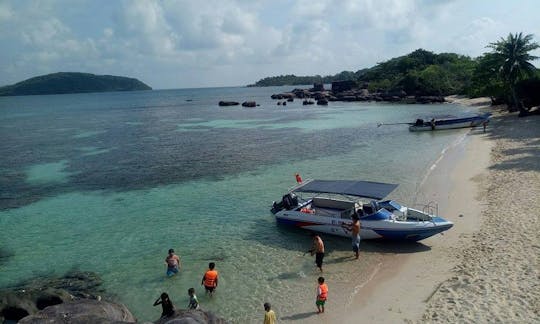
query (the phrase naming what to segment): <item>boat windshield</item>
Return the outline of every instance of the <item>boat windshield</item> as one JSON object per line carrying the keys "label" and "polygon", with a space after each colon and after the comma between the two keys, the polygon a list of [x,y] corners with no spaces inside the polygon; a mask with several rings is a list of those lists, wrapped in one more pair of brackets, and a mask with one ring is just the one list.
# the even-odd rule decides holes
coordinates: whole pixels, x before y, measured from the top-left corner
{"label": "boat windshield", "polygon": [[390,200],[386,200],[388,201],[379,202],[378,205],[391,211],[394,210],[401,210],[402,206],[398,203],[396,201]]}

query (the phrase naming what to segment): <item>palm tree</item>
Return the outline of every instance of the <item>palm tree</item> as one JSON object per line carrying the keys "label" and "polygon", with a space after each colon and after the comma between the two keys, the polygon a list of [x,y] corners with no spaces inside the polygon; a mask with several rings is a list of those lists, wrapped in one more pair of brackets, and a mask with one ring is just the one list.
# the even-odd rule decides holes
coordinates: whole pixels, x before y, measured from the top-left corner
{"label": "palm tree", "polygon": [[533,76],[536,70],[535,66],[529,62],[538,58],[528,53],[540,47],[538,43],[532,41],[533,35],[529,34],[525,36],[521,33],[517,34],[510,33],[506,38],[502,38],[498,41],[490,44],[487,46],[493,49],[492,53],[494,58],[498,63],[499,71],[503,80],[510,91],[512,100],[511,106],[518,108],[521,116],[527,113],[517,96],[515,88],[517,82],[521,80],[526,76]]}

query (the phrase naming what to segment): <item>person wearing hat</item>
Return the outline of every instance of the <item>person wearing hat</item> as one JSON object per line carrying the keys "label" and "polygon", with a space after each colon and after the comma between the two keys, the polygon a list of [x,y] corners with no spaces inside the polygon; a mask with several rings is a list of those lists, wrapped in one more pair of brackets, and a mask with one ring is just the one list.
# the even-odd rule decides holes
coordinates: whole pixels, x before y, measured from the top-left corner
{"label": "person wearing hat", "polygon": [[165,263],[167,267],[166,273],[168,277],[175,275],[179,270],[181,266],[180,263],[180,259],[175,253],[173,249],[169,249],[167,257],[165,259]]}

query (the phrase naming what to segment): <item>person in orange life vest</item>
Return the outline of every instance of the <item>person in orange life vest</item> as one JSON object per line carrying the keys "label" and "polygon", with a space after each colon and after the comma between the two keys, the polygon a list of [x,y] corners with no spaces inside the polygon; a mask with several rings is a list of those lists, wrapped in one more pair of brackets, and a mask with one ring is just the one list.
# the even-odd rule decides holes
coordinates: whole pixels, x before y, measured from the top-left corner
{"label": "person in orange life vest", "polygon": [[316,303],[318,311],[317,313],[324,313],[325,309],[324,305],[327,299],[328,292],[328,288],[327,284],[324,283],[325,279],[323,277],[319,277],[318,280],[317,294]]}
{"label": "person in orange life vest", "polygon": [[297,174],[296,172],[295,176],[297,183],[300,184],[303,182],[301,177],[298,172]]}
{"label": "person in orange life vest", "polygon": [[214,262],[210,262],[209,264],[209,268],[204,275],[200,284],[205,286],[206,293],[210,293],[212,296],[214,291],[217,288],[218,284],[218,271],[213,269],[216,267]]}

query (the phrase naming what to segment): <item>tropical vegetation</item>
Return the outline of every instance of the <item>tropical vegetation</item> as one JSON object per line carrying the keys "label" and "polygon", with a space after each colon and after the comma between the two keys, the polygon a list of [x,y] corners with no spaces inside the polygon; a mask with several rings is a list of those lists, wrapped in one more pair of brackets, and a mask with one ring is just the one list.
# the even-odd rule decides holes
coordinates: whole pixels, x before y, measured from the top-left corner
{"label": "tropical vegetation", "polygon": [[69,72],[61,72],[34,77],[9,86],[0,87],[0,96],[35,95],[76,93],[91,92],[127,91],[140,90],[151,90],[151,87],[136,79],[118,76],[106,75],[96,75],[87,73]]}
{"label": "tropical vegetation", "polygon": [[442,53],[438,54],[422,49],[416,50],[409,54],[379,63],[373,67],[356,71],[344,71],[335,75],[323,76],[305,76],[285,75],[264,78],[256,82],[253,86],[298,85],[303,85],[317,83],[330,83],[334,81],[351,80],[357,82],[359,87],[367,88],[373,92],[387,92],[404,91],[409,95],[431,95],[444,96],[452,94],[463,94],[471,97],[490,96],[494,102],[506,102],[511,110],[519,110],[524,114],[526,108],[534,104],[540,104],[540,100],[536,100],[540,82],[540,71],[530,62],[538,58],[530,53],[534,50],[539,49],[540,45],[533,41],[533,36],[516,33],[489,44],[486,47],[492,50],[476,58],[466,56],[453,53]]}

